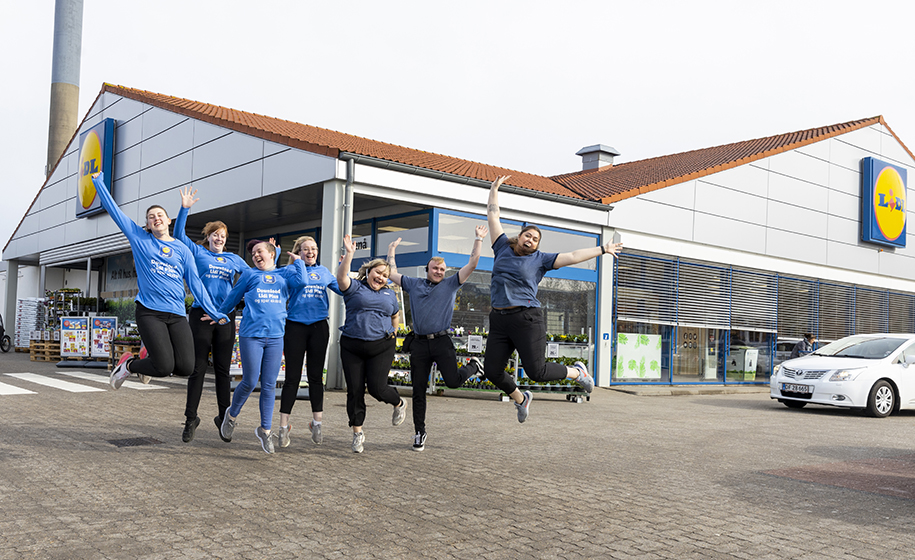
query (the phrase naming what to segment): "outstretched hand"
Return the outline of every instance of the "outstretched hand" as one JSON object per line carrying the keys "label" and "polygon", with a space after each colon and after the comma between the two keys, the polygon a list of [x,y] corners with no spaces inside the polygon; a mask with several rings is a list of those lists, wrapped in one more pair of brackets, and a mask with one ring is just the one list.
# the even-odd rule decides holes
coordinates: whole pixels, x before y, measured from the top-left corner
{"label": "outstretched hand", "polygon": [[487,226],[483,225],[479,225],[475,226],[475,231],[476,237],[485,238],[489,231]]}
{"label": "outstretched hand", "polygon": [[180,195],[183,208],[190,208],[200,199],[195,197],[198,191],[195,189],[192,191],[190,186],[187,186],[180,189],[179,190]]}
{"label": "outstretched hand", "polygon": [[500,176],[492,183],[491,188],[498,190],[499,187],[507,180],[512,176],[508,175],[503,175],[505,176]]}
{"label": "outstretched hand", "polygon": [[347,233],[343,238],[343,242],[346,253],[351,254],[355,253],[356,249],[355,243],[352,240],[351,236]]}
{"label": "outstretched hand", "polygon": [[603,250],[605,254],[611,254],[614,258],[618,258],[618,256],[622,249],[623,243],[617,243],[609,242],[603,245]]}
{"label": "outstretched hand", "polygon": [[390,243],[388,248],[389,252],[395,249],[399,245],[403,238],[399,237],[398,238]]}

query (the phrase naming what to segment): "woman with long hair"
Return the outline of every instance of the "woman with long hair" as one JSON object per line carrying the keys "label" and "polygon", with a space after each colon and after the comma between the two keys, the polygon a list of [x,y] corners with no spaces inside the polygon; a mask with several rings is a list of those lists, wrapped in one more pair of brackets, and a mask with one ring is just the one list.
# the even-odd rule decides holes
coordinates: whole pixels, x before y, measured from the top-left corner
{"label": "woman with long hair", "polygon": [[[201,320],[205,312],[196,299],[189,313],[189,321],[193,337],[195,356],[194,369],[188,380],[185,415],[186,419],[182,439],[185,443],[192,441],[200,421],[197,413],[210,356],[212,352],[218,413],[214,420],[217,429],[221,426],[224,415],[231,402],[231,388],[230,367],[235,341],[235,309],[228,311],[228,324],[214,324]],[[202,239],[196,244],[184,233],[189,210],[199,199],[195,197],[197,191],[187,187],[179,190],[181,198],[181,208],[175,221],[174,236],[188,247],[194,256],[203,285],[216,307],[221,306],[232,287],[236,277],[249,267],[242,257],[224,250],[229,233],[226,224],[220,221],[208,222],[202,230]]]}
{"label": "woman with long hair", "polygon": [[530,391],[521,392],[505,368],[512,353],[517,350],[526,375],[536,381],[553,381],[566,378],[575,380],[589,394],[594,387],[594,381],[583,362],[576,362],[572,368],[545,360],[546,328],[537,295],[539,282],[548,271],[575,264],[607,254],[617,257],[623,244],[609,242],[603,245],[564,253],[544,253],[539,250],[541,231],[534,225],[525,226],[517,237],[508,239],[501,224],[497,190],[509,176],[500,176],[492,183],[487,208],[487,218],[493,244],[494,260],[492,269],[490,327],[484,361],[484,375],[515,402],[519,423],[527,419],[532,396]]}
{"label": "woman with long hair", "polygon": [[316,445],[323,442],[322,426],[324,393],[324,369],[329,337],[328,314],[329,309],[328,290],[342,296],[335,275],[317,262],[319,250],[315,239],[309,236],[301,236],[295,240],[292,252],[304,264],[309,284],[293,290],[289,298],[284,339],[284,354],[286,362],[285,379],[281,392],[280,425],[276,432],[280,448],[290,445],[290,430],[289,419],[296,400],[304,362],[307,355],[307,370],[308,392],[313,417],[308,425],[312,440]]}
{"label": "woman with long hair", "polygon": [[93,182],[102,205],[127,238],[131,246],[137,274],[138,292],[136,299],[136,321],[139,332],[148,354],[145,358],[136,358],[130,353],[124,353],[113,370],[109,381],[112,388],[118,389],[131,374],[137,374],[144,383],[151,377],[166,377],[172,374],[187,376],[193,371],[194,357],[192,333],[185,314],[185,281],[195,298],[217,323],[225,324],[229,321],[225,314],[218,312],[200,279],[193,255],[187,247],[169,234],[170,219],[165,209],[158,205],[151,206],[146,210],[146,227],[139,227],[119,209],[104,182],[104,175],[98,173],[93,176]]}
{"label": "woman with long hair", "polygon": [[387,286],[391,268],[385,259],[374,259],[361,266],[355,280],[348,275],[356,247],[349,234],[344,236],[345,254],[336,272],[337,281],[344,298],[346,316],[340,341],[341,357],[344,375],[347,385],[347,413],[353,432],[352,451],[361,454],[364,449],[364,437],[363,426],[366,414],[365,390],[378,401],[390,404],[394,407],[392,421],[394,427],[402,424],[406,416],[406,403],[394,388],[388,385],[388,376],[395,352],[395,336],[399,321],[399,305],[394,291]]}

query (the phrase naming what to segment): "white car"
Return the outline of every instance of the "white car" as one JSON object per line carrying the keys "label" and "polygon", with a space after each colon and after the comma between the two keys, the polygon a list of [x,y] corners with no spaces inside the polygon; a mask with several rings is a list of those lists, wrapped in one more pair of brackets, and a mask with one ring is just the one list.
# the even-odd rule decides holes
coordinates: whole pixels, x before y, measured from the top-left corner
{"label": "white car", "polygon": [[881,418],[901,409],[915,409],[915,367],[911,367],[915,362],[915,334],[862,334],[847,337],[831,343],[806,356],[786,361],[776,367],[770,379],[770,397],[791,408],[801,408],[810,403],[866,410],[869,415]]}

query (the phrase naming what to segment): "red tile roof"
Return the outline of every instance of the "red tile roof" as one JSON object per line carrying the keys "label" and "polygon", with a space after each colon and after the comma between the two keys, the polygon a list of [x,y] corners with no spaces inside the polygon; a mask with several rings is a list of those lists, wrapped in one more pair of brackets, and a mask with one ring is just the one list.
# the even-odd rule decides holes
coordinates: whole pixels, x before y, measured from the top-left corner
{"label": "red tile roof", "polygon": [[548,178],[541,176],[409,148],[308,125],[171,96],[109,84],[105,84],[101,91],[111,93],[226,128],[299,149],[336,158],[343,151],[427,169],[491,182],[501,175],[512,175],[507,183],[515,186],[576,199],[582,198],[579,194]]}
{"label": "red tile roof", "polygon": [[[620,164],[597,169],[554,176],[553,180],[569,188],[588,200],[598,200],[607,204],[648,192],[715,173],[879,123],[883,125],[895,136],[882,116],[741,142]],[[896,137],[910,155],[908,148]]]}

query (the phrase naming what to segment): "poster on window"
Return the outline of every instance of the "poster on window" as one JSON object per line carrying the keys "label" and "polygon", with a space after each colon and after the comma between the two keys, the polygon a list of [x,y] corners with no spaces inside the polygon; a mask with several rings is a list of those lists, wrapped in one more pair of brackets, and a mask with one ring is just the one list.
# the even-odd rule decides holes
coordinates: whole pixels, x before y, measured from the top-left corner
{"label": "poster on window", "polygon": [[60,349],[62,357],[85,357],[89,355],[89,318],[71,318],[63,318],[60,331],[61,334]]}
{"label": "poster on window", "polygon": [[110,356],[110,342],[117,331],[117,319],[113,317],[96,317],[91,319],[90,344],[90,355],[93,357],[104,357],[106,358]]}
{"label": "poster on window", "polygon": [[662,339],[661,335],[650,335],[634,333],[618,333],[617,349],[616,353],[617,367],[616,378],[622,378],[661,379],[661,367]]}

